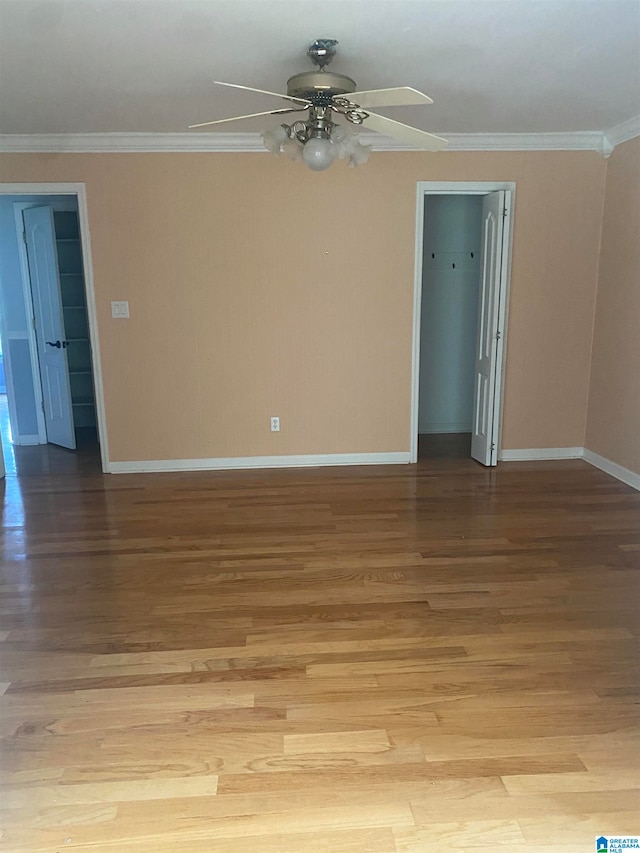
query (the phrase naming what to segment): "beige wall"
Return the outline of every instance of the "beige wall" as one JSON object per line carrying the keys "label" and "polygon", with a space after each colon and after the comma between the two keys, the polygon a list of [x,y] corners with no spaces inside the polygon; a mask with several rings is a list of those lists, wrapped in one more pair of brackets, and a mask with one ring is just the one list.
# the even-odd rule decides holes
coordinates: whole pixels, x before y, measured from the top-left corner
{"label": "beige wall", "polygon": [[[367,166],[351,171],[340,163],[321,175],[266,154],[123,154],[3,155],[0,181],[84,181],[87,188],[110,453],[112,461],[284,454],[405,451],[409,450],[412,316],[416,181],[517,181],[503,437],[503,448],[583,446],[584,442],[605,164],[596,152],[456,152],[436,154],[375,152]],[[111,299],[129,299],[131,320],[110,319]],[[281,416],[282,432],[269,432],[269,416]]]}
{"label": "beige wall", "polygon": [[588,449],[640,475],[640,137],[617,146],[608,162],[599,277],[595,322],[586,444]]}

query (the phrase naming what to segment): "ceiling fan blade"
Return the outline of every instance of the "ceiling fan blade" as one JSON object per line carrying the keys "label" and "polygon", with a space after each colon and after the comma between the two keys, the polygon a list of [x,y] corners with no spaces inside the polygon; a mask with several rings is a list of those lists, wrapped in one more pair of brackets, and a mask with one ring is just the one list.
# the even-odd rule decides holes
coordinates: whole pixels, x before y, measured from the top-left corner
{"label": "ceiling fan blade", "polygon": [[251,92],[268,95],[292,101],[299,104],[309,104],[310,102],[302,98],[298,98],[283,94],[241,85],[240,84],[228,83],[220,81],[213,81],[214,84],[238,89]]}
{"label": "ceiling fan blade", "polygon": [[380,133],[389,135],[399,140],[412,145],[417,148],[430,151],[436,151],[441,150],[447,146],[447,140],[416,128],[371,112],[360,127],[369,130],[373,130]]}
{"label": "ceiling fan blade", "polygon": [[245,115],[237,116],[196,124],[189,126],[189,129],[193,129],[221,123],[229,122],[258,117],[269,115],[278,115],[302,111],[291,108],[284,108],[276,110],[266,111]]}
{"label": "ceiling fan blade", "polygon": [[411,87],[398,87],[396,88],[390,88],[350,93],[344,97],[364,108],[372,107],[429,104],[433,103],[432,99],[423,93]]}

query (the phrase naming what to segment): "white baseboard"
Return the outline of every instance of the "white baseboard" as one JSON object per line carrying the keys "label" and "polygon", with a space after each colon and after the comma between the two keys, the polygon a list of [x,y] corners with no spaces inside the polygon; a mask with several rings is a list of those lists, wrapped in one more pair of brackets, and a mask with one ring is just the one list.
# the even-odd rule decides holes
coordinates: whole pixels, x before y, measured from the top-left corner
{"label": "white baseboard", "polygon": [[[227,470],[340,466],[409,464],[410,452],[390,452],[386,453],[365,453],[242,457],[128,461],[108,463],[107,473],[139,473],[213,470]],[[570,459],[582,459],[633,488],[640,490],[640,475],[582,447],[567,447],[563,448],[535,448],[502,450],[499,455],[499,461],[536,461]]]}
{"label": "white baseboard", "polygon": [[437,424],[431,424],[423,429],[419,427],[418,431],[419,435],[428,434],[444,434],[467,433],[471,433],[471,425],[461,422],[457,423],[447,422],[449,423]]}
{"label": "white baseboard", "polygon": [[285,468],[382,464],[408,464],[410,460],[410,452],[391,452],[387,453],[365,453],[271,456],[153,460],[142,460],[119,462],[108,462],[107,473],[138,473],[206,470],[228,470],[274,468]]}
{"label": "white baseboard", "polygon": [[566,447],[564,448],[538,448],[503,450],[499,453],[499,461],[533,461],[571,459],[582,459],[601,470],[635,489],[640,490],[640,475],[583,447]]}
{"label": "white baseboard", "polygon": [[582,447],[561,447],[559,448],[534,448],[503,450],[499,452],[498,457],[500,461],[513,461],[554,460],[583,458],[584,450]]}
{"label": "white baseboard", "polygon": [[640,475],[585,448],[583,455],[585,461],[635,489],[640,491]]}

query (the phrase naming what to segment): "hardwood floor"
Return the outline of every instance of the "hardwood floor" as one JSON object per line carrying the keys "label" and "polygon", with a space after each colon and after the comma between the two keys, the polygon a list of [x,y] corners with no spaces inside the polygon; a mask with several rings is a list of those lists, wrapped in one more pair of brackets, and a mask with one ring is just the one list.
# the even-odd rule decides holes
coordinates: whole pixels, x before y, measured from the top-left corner
{"label": "hardwood floor", "polygon": [[163,853],[441,853],[467,851],[582,853],[594,850],[597,834],[639,834],[638,583],[640,558],[640,495],[583,462],[511,463],[487,471],[468,459],[436,459],[411,466],[286,471],[102,476],[94,456],[57,456],[47,477],[24,463],[24,476],[6,478],[0,584],[1,851],[57,853],[64,850]]}

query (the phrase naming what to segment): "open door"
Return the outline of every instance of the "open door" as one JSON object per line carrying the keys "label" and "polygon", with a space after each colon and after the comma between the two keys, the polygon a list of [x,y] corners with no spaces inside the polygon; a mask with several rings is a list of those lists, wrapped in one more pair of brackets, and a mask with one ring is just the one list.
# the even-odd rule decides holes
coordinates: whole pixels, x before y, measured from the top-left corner
{"label": "open door", "polygon": [[23,213],[26,246],[34,309],[39,366],[42,385],[44,414],[48,442],[74,450],[76,446],[68,365],[56,247],[52,208],[44,206],[25,209]]}
{"label": "open door", "polygon": [[486,466],[494,466],[497,462],[497,435],[499,419],[499,402],[497,393],[497,375],[499,360],[501,331],[499,327],[500,307],[499,303],[500,285],[506,256],[506,191],[500,190],[487,195],[483,200],[480,291],[479,295],[473,412],[471,457]]}

